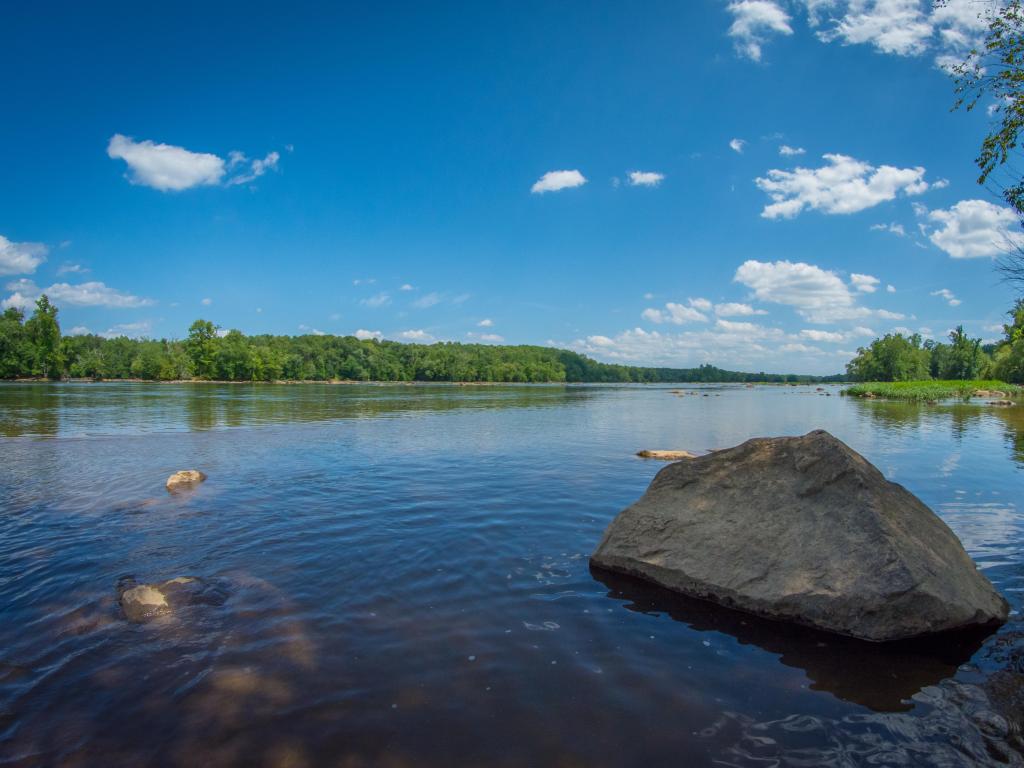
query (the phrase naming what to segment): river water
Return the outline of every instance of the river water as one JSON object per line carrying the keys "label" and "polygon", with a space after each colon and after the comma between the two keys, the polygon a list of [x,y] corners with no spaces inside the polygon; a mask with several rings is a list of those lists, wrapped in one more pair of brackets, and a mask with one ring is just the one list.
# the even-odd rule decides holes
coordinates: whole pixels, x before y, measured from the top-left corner
{"label": "river water", "polygon": [[[839,397],[837,388],[686,386],[682,397],[661,386],[437,386],[10,384],[0,386],[0,766],[129,766],[699,766],[1020,765],[1020,712],[1024,711],[1024,637],[1020,625],[1024,564],[1024,407],[996,408],[983,403],[911,405]],[[1013,608],[1010,622],[994,634],[888,646],[868,645],[755,619],[589,569],[588,557],[615,513],[639,497],[662,463],[634,457],[643,448],[706,450],[730,446],[753,436],[802,434],[818,427],[834,433],[920,497],[946,521]],[[142,625],[126,622],[117,607],[117,583],[127,575],[146,583],[184,575],[206,579],[224,597]],[[169,473],[198,467],[210,478],[193,493],[171,496],[162,486]]]}

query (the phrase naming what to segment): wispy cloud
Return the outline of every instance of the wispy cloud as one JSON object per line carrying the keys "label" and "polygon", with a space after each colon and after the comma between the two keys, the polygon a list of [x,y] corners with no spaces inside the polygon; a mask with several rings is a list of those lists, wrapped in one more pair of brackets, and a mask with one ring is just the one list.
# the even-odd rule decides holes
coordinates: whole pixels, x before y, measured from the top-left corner
{"label": "wispy cloud", "polygon": [[657,186],[666,177],[662,173],[646,171],[633,171],[628,174],[630,186]]}
{"label": "wispy cloud", "polygon": [[790,18],[781,5],[773,0],[738,0],[727,5],[727,10],[734,18],[727,34],[734,40],[736,50],[740,55],[755,61],[760,61],[762,57],[762,48],[767,38],[773,35],[791,35],[793,31],[790,25]]}
{"label": "wispy cloud", "polygon": [[4,308],[12,306],[23,308],[29,307],[44,293],[58,306],[65,305],[85,307],[130,308],[149,306],[155,303],[150,299],[143,298],[119,291],[100,282],[94,281],[77,284],[55,283],[45,288],[39,288],[32,280],[22,279],[8,284],[6,288],[14,293],[1,303]]}

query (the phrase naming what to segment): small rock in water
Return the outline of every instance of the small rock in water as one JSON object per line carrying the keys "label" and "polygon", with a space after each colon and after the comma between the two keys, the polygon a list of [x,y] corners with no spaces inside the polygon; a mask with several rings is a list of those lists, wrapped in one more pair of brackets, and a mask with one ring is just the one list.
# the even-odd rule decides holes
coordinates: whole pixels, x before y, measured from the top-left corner
{"label": "small rock in water", "polygon": [[126,619],[135,623],[142,623],[158,617],[171,614],[177,609],[188,605],[197,604],[220,605],[226,598],[226,591],[219,586],[194,577],[178,577],[157,583],[145,584],[138,584],[133,577],[125,577],[118,584],[119,602]]}
{"label": "small rock in water", "polygon": [[166,484],[168,491],[173,492],[190,489],[202,482],[206,480],[206,475],[200,471],[196,470],[183,470],[174,473],[167,479]]}
{"label": "small rock in water", "polygon": [[646,458],[673,461],[696,458],[696,454],[687,451],[679,450],[640,450],[636,455],[642,458]]}

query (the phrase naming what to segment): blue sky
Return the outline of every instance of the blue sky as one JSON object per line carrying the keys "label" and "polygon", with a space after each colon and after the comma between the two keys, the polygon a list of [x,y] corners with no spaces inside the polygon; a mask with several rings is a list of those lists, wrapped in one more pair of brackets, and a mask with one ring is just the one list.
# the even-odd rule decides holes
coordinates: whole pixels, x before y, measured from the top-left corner
{"label": "blue sky", "polygon": [[1022,235],[1013,215],[976,183],[973,159],[990,120],[985,103],[972,114],[950,113],[954,90],[941,65],[960,56],[980,33],[978,1],[954,0],[941,12],[914,0],[740,0],[683,3],[182,3],[160,11],[135,4],[29,3],[0,10],[6,40],[0,51],[5,157],[0,181],[0,301],[24,305],[45,289],[60,307],[63,331],[179,338],[197,316],[249,333],[356,333],[396,339],[555,344],[611,361],[680,366],[709,362],[736,369],[826,373],[840,371],[856,347],[897,327],[940,337],[957,323],[990,340],[1014,296],[993,271],[992,258]]}

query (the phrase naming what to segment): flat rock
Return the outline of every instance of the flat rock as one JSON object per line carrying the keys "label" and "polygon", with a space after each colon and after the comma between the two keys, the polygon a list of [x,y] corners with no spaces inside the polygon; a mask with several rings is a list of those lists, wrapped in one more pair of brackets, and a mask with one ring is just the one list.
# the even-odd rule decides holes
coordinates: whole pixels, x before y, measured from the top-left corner
{"label": "flat rock", "polygon": [[673,461],[696,458],[696,454],[691,453],[687,451],[677,450],[645,450],[638,451],[636,455],[642,458],[646,458]]}
{"label": "flat rock", "polygon": [[173,492],[191,489],[200,483],[206,480],[206,475],[200,471],[196,470],[183,470],[176,472],[169,477],[166,482],[167,490]]}
{"label": "flat rock", "polygon": [[734,447],[667,466],[658,473],[641,499],[620,513],[610,525],[590,561],[597,567],[637,576],[682,593],[769,618],[795,622],[865,640],[886,641],[1005,621],[1009,606],[977,568],[951,530],[911,492],[887,480],[872,464],[826,431],[814,431],[802,437],[756,438]]}

